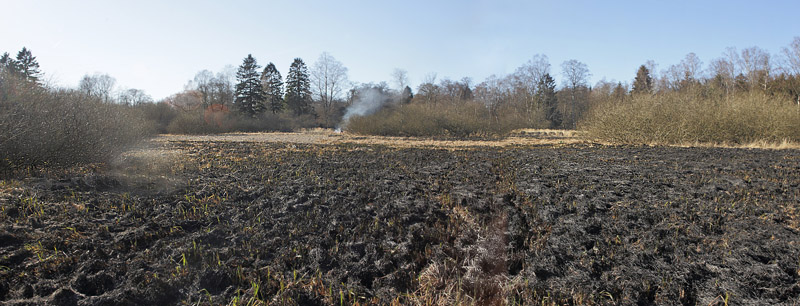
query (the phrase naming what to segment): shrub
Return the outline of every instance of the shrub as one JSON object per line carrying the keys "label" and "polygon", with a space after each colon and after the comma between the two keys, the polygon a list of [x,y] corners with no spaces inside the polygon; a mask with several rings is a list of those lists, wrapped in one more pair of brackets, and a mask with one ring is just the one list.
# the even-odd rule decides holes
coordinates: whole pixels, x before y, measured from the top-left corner
{"label": "shrub", "polygon": [[[166,132],[170,134],[209,134],[226,132],[227,130],[223,125],[219,125],[215,123],[210,124],[206,122],[203,110],[194,110],[192,111],[180,111],[166,127]],[[225,123],[227,124],[227,119]]]}
{"label": "shrub", "polygon": [[306,118],[302,117],[292,117],[286,114],[274,114],[268,113],[259,115],[255,118],[243,115],[233,112],[229,112],[215,116],[208,116],[204,110],[194,110],[192,111],[182,111],[172,120],[166,128],[166,132],[172,134],[208,134],[238,132],[290,131],[304,126],[307,122]]}
{"label": "shrub", "polygon": [[287,114],[275,114],[267,113],[256,116],[256,118],[240,116],[236,117],[231,127],[231,131],[246,132],[253,132],[276,131],[287,132],[298,128],[299,122],[298,118],[289,117]]}
{"label": "shrub", "polygon": [[136,109],[142,112],[143,116],[154,129],[156,133],[167,133],[167,127],[178,115],[178,111],[168,104],[166,103],[145,103],[134,106]]}
{"label": "shrub", "polygon": [[624,102],[610,102],[596,106],[581,124],[580,128],[586,131],[588,136],[603,140],[624,143],[649,143],[670,144],[702,142],[743,144],[758,141],[776,142],[785,140],[800,141],[800,108],[789,99],[758,92],[743,93],[729,97],[722,95],[708,94],[698,90],[652,95],[636,95]]}
{"label": "shrub", "polygon": [[6,174],[14,170],[31,167],[50,166],[66,166],[107,161],[112,157],[151,134],[152,130],[146,123],[141,112],[126,106],[104,103],[99,100],[74,90],[57,90],[45,88],[24,80],[17,79],[8,75],[2,75],[0,79],[0,171]]}
{"label": "shrub", "polygon": [[525,127],[524,121],[509,114],[492,115],[489,109],[478,103],[472,102],[467,102],[460,104],[424,105],[420,104],[390,105],[373,114],[365,116],[352,116],[344,127],[347,131],[358,134],[363,134],[387,136],[447,136],[458,137],[503,135],[514,129]]}

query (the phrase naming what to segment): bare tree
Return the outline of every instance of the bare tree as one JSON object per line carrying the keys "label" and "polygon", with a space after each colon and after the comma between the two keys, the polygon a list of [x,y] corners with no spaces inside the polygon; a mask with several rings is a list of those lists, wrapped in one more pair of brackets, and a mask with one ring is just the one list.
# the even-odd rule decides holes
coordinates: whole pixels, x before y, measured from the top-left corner
{"label": "bare tree", "polygon": [[189,90],[193,89],[198,91],[202,95],[203,105],[207,107],[209,105],[213,104],[211,101],[212,97],[212,93],[214,89],[214,82],[215,80],[213,72],[206,70],[202,70],[196,74],[193,80],[189,82],[186,89]]}
{"label": "bare tree", "polygon": [[545,75],[550,73],[550,67],[549,58],[545,55],[537,54],[523,65],[517,68],[513,75],[514,75],[515,81],[520,82],[519,86],[526,88],[532,95],[535,91],[537,85]]}
{"label": "bare tree", "polygon": [[471,78],[466,77],[459,81],[454,81],[447,78],[440,81],[438,86],[439,90],[440,98],[444,98],[448,103],[458,103],[470,100],[472,100],[473,96],[471,85]]}
{"label": "bare tree", "polygon": [[537,113],[542,106],[536,96],[539,85],[543,78],[550,73],[550,66],[549,59],[546,55],[536,54],[528,62],[517,68],[513,74],[508,78],[514,87],[514,99],[522,107],[526,118],[531,124],[535,119],[533,114]]}
{"label": "bare tree", "polygon": [[395,84],[396,88],[400,93],[409,83],[409,79],[407,71],[403,69],[397,68],[395,68],[391,74],[392,80]]}
{"label": "bare tree", "polygon": [[82,78],[79,84],[79,90],[87,95],[96,97],[102,100],[103,102],[108,103],[112,102],[112,94],[116,81],[114,78],[107,74],[102,74],[96,73],[92,76],[86,75]]}
{"label": "bare tree", "polygon": [[726,96],[734,93],[735,87],[735,64],[725,57],[712,60],[708,67],[712,82],[725,89]]}
{"label": "bare tree", "polygon": [[587,86],[588,80],[591,75],[587,66],[587,65],[579,61],[572,59],[562,63],[562,72],[564,77],[565,87],[573,89],[583,86]]}
{"label": "bare tree", "polygon": [[[591,75],[586,64],[573,59],[562,63],[562,74],[564,78],[564,86],[569,96],[569,101],[561,106],[565,121],[563,125],[567,127],[574,128],[578,118],[588,107],[587,103],[588,89],[588,80]],[[563,100],[558,101],[562,102]]]}
{"label": "bare tree", "polygon": [[193,79],[185,86],[185,90],[190,91],[196,91],[201,95],[202,104],[204,108],[214,104],[219,104],[228,105],[232,104],[234,97],[234,88],[231,71],[227,67],[225,71],[215,74],[208,70],[203,70],[197,73]]}
{"label": "bare tree", "polygon": [[129,89],[125,90],[121,90],[119,94],[117,99],[120,104],[129,105],[137,105],[145,103],[152,103],[153,99],[144,91],[139,89]]}
{"label": "bare tree", "polygon": [[668,90],[678,91],[681,87],[681,83],[685,76],[684,71],[681,65],[677,64],[678,65],[671,65],[666,69],[661,72],[660,85],[663,89]]}
{"label": "bare tree", "polygon": [[175,108],[179,109],[183,111],[193,111],[199,109],[203,103],[202,99],[202,95],[199,91],[195,90],[185,90],[185,91],[178,93],[166,98],[164,101],[165,102]]}
{"label": "bare tree", "polygon": [[748,84],[751,88],[761,87],[766,90],[771,71],[770,60],[770,54],[766,51],[757,47],[751,47],[743,50],[738,58],[738,64],[741,68],[743,73],[747,80]]}
{"label": "bare tree", "polygon": [[211,100],[212,104],[216,104],[229,105],[233,104],[235,97],[234,81],[235,79],[235,68],[231,65],[227,65],[223,70],[217,73],[212,84],[212,96]]}
{"label": "bare tree", "polygon": [[485,105],[490,110],[491,114],[496,121],[498,118],[498,110],[502,107],[507,104],[511,91],[508,80],[507,78],[500,78],[494,75],[490,75],[486,80],[475,87],[474,93],[475,99]]}
{"label": "bare tree", "polygon": [[799,107],[800,105],[800,82],[797,77],[800,77],[800,37],[795,37],[788,47],[784,47],[782,50],[783,56],[783,68],[786,73],[794,75],[792,76],[790,85],[795,89],[795,102]]}
{"label": "bare tree", "polygon": [[[615,95],[615,90],[619,89],[622,90],[627,91],[620,82],[613,80],[610,81],[603,78],[594,85],[590,94],[590,97],[593,102],[601,103],[610,101],[614,98],[618,98]],[[643,64],[637,73],[637,77],[642,70]]]}
{"label": "bare tree", "polygon": [[327,52],[323,52],[313,66],[311,70],[311,79],[313,86],[314,93],[317,95],[325,110],[329,112],[333,104],[340,96],[345,88],[349,85],[347,74],[348,70],[342,63],[337,60]]}
{"label": "bare tree", "polygon": [[795,37],[788,47],[784,47],[782,50],[784,63],[784,67],[788,70],[789,73],[796,75],[800,75],[800,37]]}
{"label": "bare tree", "polygon": [[436,85],[437,73],[428,73],[423,79],[422,83],[418,87],[417,92],[417,96],[419,100],[423,101],[428,105],[436,103],[438,101],[441,90],[440,86]]}
{"label": "bare tree", "polygon": [[692,52],[686,55],[684,59],[681,61],[680,65],[683,71],[683,80],[689,82],[696,82],[702,78],[702,62],[696,54]]}

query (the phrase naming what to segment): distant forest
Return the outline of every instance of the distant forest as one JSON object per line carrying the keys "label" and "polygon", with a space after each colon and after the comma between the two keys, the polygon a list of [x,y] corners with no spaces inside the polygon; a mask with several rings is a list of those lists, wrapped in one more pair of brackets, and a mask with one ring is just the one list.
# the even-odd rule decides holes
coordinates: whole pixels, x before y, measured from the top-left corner
{"label": "distant forest", "polygon": [[[389,82],[355,84],[349,81],[347,68],[330,54],[324,53],[309,67],[302,58],[295,58],[285,76],[271,63],[261,67],[253,55],[247,55],[239,67],[217,72],[202,69],[187,83],[184,90],[155,102],[144,90],[119,88],[114,77],[105,74],[85,75],[76,88],[57,88],[43,83],[40,67],[31,50],[24,48],[14,57],[5,52],[0,59],[0,130],[0,142],[7,163],[36,164],[36,159],[21,153],[28,147],[45,157],[40,148],[51,148],[55,153],[74,146],[96,146],[97,154],[83,154],[86,159],[100,158],[117,149],[116,143],[131,141],[156,133],[216,133],[238,131],[289,131],[304,128],[335,128],[359,134],[410,136],[450,136],[457,137],[503,135],[515,129],[530,128],[577,129],[594,138],[627,143],[731,142],[800,140],[800,36],[776,54],[757,47],[725,49],[721,56],[705,63],[692,52],[678,63],[660,69],[650,60],[631,73],[632,83],[601,80],[589,85],[590,68],[579,60],[568,60],[559,65],[561,80],[557,82],[547,55],[536,55],[508,75],[492,76],[478,83],[470,79],[440,79],[430,73],[417,88],[411,88],[406,70],[394,69]],[[29,140],[43,134],[58,135],[62,132],[48,130],[49,126],[59,124],[73,127],[54,145]],[[88,138],[93,129],[101,129],[105,132]]]}

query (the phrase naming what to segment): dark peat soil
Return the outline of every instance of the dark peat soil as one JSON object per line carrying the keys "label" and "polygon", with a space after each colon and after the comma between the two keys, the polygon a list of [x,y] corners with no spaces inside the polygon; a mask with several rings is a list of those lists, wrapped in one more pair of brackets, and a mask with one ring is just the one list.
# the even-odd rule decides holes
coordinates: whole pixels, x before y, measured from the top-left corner
{"label": "dark peat soil", "polygon": [[336,146],[253,143],[172,142],[161,146],[189,153],[150,179],[134,179],[137,165],[127,165],[121,170],[78,171],[3,182],[0,191],[0,303],[10,305],[59,305],[300,304],[304,305],[417,303],[534,304],[686,305],[713,304],[793,305],[800,302],[800,206],[800,151],[578,145],[524,148],[418,149],[347,145]]}

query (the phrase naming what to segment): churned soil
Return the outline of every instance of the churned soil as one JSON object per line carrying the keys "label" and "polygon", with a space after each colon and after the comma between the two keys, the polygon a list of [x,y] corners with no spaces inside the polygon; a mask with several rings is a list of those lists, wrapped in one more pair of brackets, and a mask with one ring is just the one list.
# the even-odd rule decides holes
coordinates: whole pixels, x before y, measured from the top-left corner
{"label": "churned soil", "polygon": [[0,183],[0,303],[8,305],[219,305],[300,304],[304,305],[361,304],[531,304],[694,305],[725,304],[792,305],[800,302],[800,152],[795,150],[765,150],[594,145],[584,144],[450,148],[419,148],[339,143],[332,144],[161,139],[109,166],[48,173]]}

